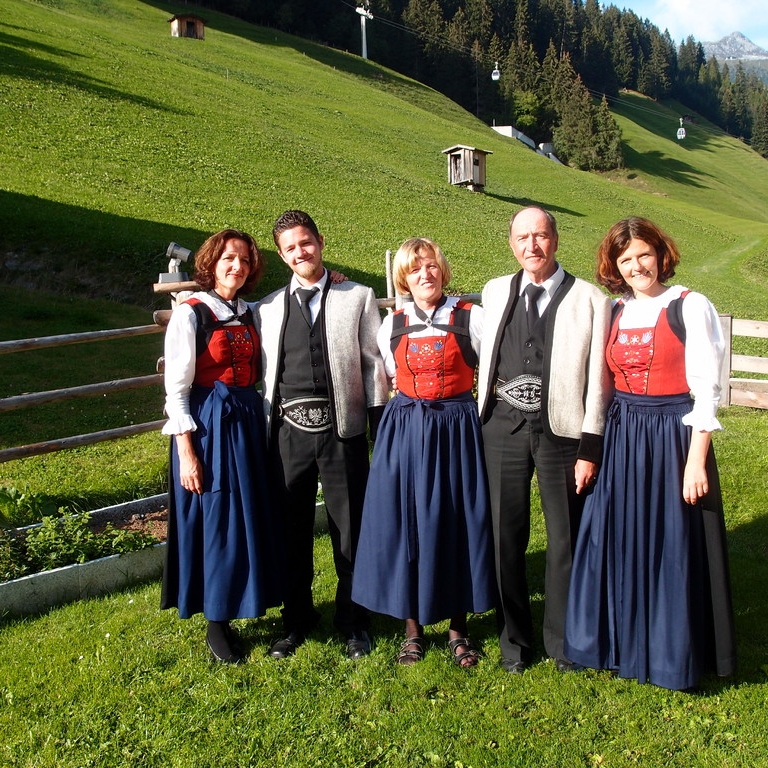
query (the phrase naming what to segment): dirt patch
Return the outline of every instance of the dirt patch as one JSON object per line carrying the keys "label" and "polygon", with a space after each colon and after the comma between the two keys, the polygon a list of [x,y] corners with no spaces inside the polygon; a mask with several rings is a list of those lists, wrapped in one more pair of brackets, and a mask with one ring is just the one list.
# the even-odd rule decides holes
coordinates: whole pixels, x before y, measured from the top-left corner
{"label": "dirt patch", "polygon": [[[139,532],[154,536],[158,541],[165,542],[167,537],[167,525],[168,515],[167,508],[159,511],[144,513],[128,514],[124,517],[115,517],[110,520],[113,527],[119,529]],[[92,526],[93,530],[98,534],[104,530],[106,523],[99,523]]]}

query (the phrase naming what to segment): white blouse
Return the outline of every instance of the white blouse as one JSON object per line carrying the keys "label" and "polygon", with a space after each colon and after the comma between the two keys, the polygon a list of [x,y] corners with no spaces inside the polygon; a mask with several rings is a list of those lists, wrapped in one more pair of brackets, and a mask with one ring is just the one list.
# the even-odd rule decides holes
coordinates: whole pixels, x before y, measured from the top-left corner
{"label": "white blouse", "polygon": [[[190,389],[195,375],[197,321],[192,307],[186,303],[182,303],[173,310],[165,335],[164,353],[165,363],[164,381],[166,390],[165,413],[169,418],[162,430],[162,434],[173,435],[196,430],[197,426],[190,413],[189,400]],[[199,300],[211,308],[217,318],[222,320],[233,315],[230,309],[218,296],[212,296],[205,292],[196,292],[191,297]],[[249,305],[243,299],[237,299],[237,313],[244,313]],[[226,325],[241,325],[240,321],[234,320]]]}
{"label": "white blouse", "polygon": [[[722,429],[716,415],[721,393],[720,374],[725,348],[723,334],[717,312],[711,302],[700,293],[690,292],[682,302],[682,317],[686,332],[685,351],[685,367],[687,383],[694,400],[694,408],[682,420],[684,424],[698,431],[709,432]],[[618,322],[621,329],[645,328],[654,327],[662,310],[687,289],[682,286],[670,286],[666,291],[654,298],[635,299],[632,295],[621,297],[626,306]]]}
{"label": "white blouse", "polygon": [[[390,340],[393,324],[393,314],[389,313],[384,319],[377,335],[377,341],[380,352],[384,360],[387,376],[391,378],[395,373],[395,361],[391,349]],[[475,352],[479,357],[480,345],[483,330],[484,310],[481,306],[472,304],[470,311],[469,329],[472,346]],[[445,304],[438,308],[431,320],[435,323],[447,325],[450,321],[451,312],[458,302],[458,297],[449,297]],[[403,309],[410,325],[420,325],[424,322],[416,316],[415,305],[411,300],[403,305]],[[430,336],[446,336],[447,332],[427,326],[423,331],[418,331],[409,335],[416,338]]]}

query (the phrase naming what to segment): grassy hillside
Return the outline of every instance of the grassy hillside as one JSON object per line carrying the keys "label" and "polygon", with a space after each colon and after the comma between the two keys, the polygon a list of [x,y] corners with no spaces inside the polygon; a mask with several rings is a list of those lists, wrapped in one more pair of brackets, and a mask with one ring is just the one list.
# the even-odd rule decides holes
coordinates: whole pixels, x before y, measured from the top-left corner
{"label": "grassy hillside", "polygon": [[[559,166],[502,137],[435,92],[367,61],[209,12],[206,41],[170,38],[167,18],[182,6],[121,0],[113,2],[0,0],[0,121],[4,133],[0,148],[0,241],[4,280],[150,305],[150,284],[164,265],[164,248],[171,239],[195,248],[209,232],[230,223],[250,230],[269,251],[271,268],[259,294],[280,284],[286,275],[270,247],[270,222],[287,207],[303,207],[313,214],[327,237],[329,262],[383,291],[383,252],[415,234],[432,236],[444,246],[456,270],[455,288],[476,291],[486,279],[511,268],[504,230],[510,213],[531,201],[549,207],[561,220],[563,262],[580,275],[591,276],[594,246],[608,225],[627,214],[640,213],[656,218],[678,237],[686,254],[680,277],[713,296],[721,309],[744,317],[767,314],[762,292],[768,237],[768,164],[734,140],[693,134],[682,147],[674,142],[674,120],[661,127],[659,113],[630,109],[639,99],[625,96],[619,110],[633,173],[655,175],[645,191]],[[449,187],[443,150],[457,142],[492,150],[485,196]],[[743,281],[743,290],[723,292],[722,279]]]}
{"label": "grassy hillside", "polygon": [[[0,317],[0,339],[146,323],[145,309],[169,303],[152,295],[151,285],[166,267],[165,248],[171,239],[195,249],[211,231],[230,224],[252,231],[266,252],[270,267],[256,297],[284,283],[288,272],[275,254],[270,235],[272,220],[285,208],[300,207],[312,212],[326,236],[328,263],[384,293],[384,253],[412,235],[428,235],[442,244],[453,266],[455,290],[478,291],[487,279],[515,268],[505,239],[508,217],[523,204],[541,203],[559,217],[562,262],[579,276],[592,277],[594,249],[605,229],[618,218],[637,213],[657,219],[679,239],[684,255],[678,279],[708,294],[721,311],[755,319],[768,316],[768,163],[740,143],[702,125],[691,126],[685,142],[676,141],[677,113],[633,94],[623,95],[616,109],[623,129],[629,168],[609,179],[562,167],[501,136],[434,91],[365,60],[211,12],[205,41],[170,38],[168,17],[184,6],[129,0],[0,0],[0,258],[1,300],[16,309]],[[152,371],[162,348],[159,335],[113,345],[94,345],[0,357],[2,395],[60,387]],[[157,417],[161,393],[150,390],[77,403],[63,419],[68,435]],[[458,142],[491,150],[485,195],[449,186],[443,149]],[[62,408],[55,406],[3,415],[2,446],[62,435]]]}
{"label": "grassy hillside", "polygon": [[[141,307],[167,306],[167,298],[152,296],[151,285],[166,267],[165,248],[171,239],[195,249],[211,231],[229,224],[251,230],[267,253],[269,268],[256,297],[282,284],[287,274],[270,241],[271,222],[285,208],[303,207],[314,215],[326,237],[328,262],[384,292],[384,252],[411,235],[429,235],[442,244],[454,268],[454,289],[476,292],[487,279],[515,268],[505,239],[508,217],[522,205],[538,202],[560,219],[562,263],[581,276],[592,277],[594,249],[605,229],[618,218],[637,213],[657,219],[679,239],[684,255],[678,279],[708,294],[721,311],[757,319],[768,315],[768,163],[740,143],[702,125],[690,126],[685,143],[676,141],[677,112],[635,95],[624,95],[617,106],[629,167],[610,179],[562,167],[497,134],[435,91],[356,57],[209,12],[206,41],[170,38],[168,17],[183,6],[151,2],[76,0],[0,0],[0,259],[1,299],[17,309],[0,317],[0,339],[146,323]],[[162,344],[154,335],[112,346],[94,345],[0,357],[3,395],[102,380],[152,371]],[[68,435],[157,417],[161,393],[150,390],[77,403],[67,415]],[[491,150],[485,195],[449,186],[443,149],[458,142]],[[61,408],[54,406],[3,415],[2,445],[62,436]],[[763,352],[752,342],[743,351]]]}

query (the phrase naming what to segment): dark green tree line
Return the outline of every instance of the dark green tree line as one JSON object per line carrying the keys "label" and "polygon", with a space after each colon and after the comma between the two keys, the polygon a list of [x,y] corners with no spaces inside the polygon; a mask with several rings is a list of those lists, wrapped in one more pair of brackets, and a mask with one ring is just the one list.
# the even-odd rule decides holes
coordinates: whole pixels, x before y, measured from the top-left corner
{"label": "dark green tree line", "polygon": [[[600,7],[599,0],[357,0],[210,0],[203,0],[202,5],[359,54],[360,28],[355,5],[365,4],[375,17],[368,27],[368,58],[431,85],[488,122],[511,123],[538,142],[553,141],[557,149],[574,166],[592,169],[616,167],[621,161],[619,130],[603,101],[617,95],[620,89],[634,89],[654,99],[675,98],[732,134],[750,142],[764,157],[767,89],[755,75],[747,75],[740,63],[732,73],[726,65],[705,57],[702,45],[690,36],[677,47],[669,35],[630,10],[620,10],[615,6]],[[497,61],[503,75],[497,84],[489,76]]]}

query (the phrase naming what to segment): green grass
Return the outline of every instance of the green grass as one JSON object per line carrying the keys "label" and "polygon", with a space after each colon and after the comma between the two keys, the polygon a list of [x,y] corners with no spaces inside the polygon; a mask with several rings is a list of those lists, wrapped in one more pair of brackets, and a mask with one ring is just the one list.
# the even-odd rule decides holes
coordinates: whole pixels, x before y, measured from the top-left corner
{"label": "green grass", "polygon": [[[158,611],[159,585],[153,584],[52,610],[42,617],[7,622],[1,629],[0,666],[5,673],[0,685],[0,764],[11,766],[276,766],[445,766],[635,766],[764,766],[768,727],[764,619],[766,609],[765,512],[746,497],[730,533],[740,664],[738,676],[728,681],[707,677],[697,695],[666,691],[590,671],[560,675],[551,662],[542,661],[521,678],[511,678],[498,667],[498,646],[491,614],[470,620],[470,629],[487,656],[471,673],[454,667],[447,654],[444,624],[427,629],[431,646],[423,664],[401,669],[392,663],[403,631],[398,622],[379,617],[373,625],[378,644],[370,657],[356,664],[347,661],[331,626],[334,579],[329,539],[318,538],[315,599],[324,616],[320,628],[294,658],[278,663],[264,655],[280,626],[276,609],[260,620],[236,622],[251,651],[247,662],[238,668],[216,668],[207,660],[202,617],[180,622],[173,611]],[[535,619],[540,628],[542,613],[544,523],[536,510],[529,564]],[[738,454],[738,435],[717,442],[727,471]],[[766,457],[758,448],[739,458],[755,470]],[[745,409],[733,409],[727,416],[736,426],[752,414]],[[767,419],[762,415],[755,430],[765,430]],[[735,490],[726,479],[727,497]]]}
{"label": "green grass", "polygon": [[[487,279],[511,268],[505,234],[507,219],[521,205],[534,202],[548,206],[561,221],[563,263],[579,275],[592,276],[594,247],[613,220],[638,212],[657,219],[680,239],[685,254],[679,277],[711,295],[720,309],[741,316],[764,316],[763,285],[768,236],[768,164],[733,138],[692,135],[683,149],[666,128],[674,113],[655,107],[622,118],[632,174],[656,174],[648,192],[559,166],[496,133],[435,92],[370,62],[211,12],[205,42],[170,38],[167,17],[178,6],[117,0],[110,4],[63,0],[42,4],[25,0],[0,0],[0,125],[4,126],[0,149],[0,247],[19,258],[1,276],[21,286],[38,285],[83,295],[109,296],[146,306],[153,302],[149,286],[165,267],[164,249],[171,239],[195,249],[211,231],[230,223],[248,229],[266,249],[270,269],[259,295],[283,282],[286,273],[270,242],[271,223],[284,208],[301,207],[313,213],[326,236],[328,261],[383,292],[383,252],[415,234],[431,236],[442,244],[455,270],[457,291],[477,291]],[[448,186],[443,150],[458,142],[491,150],[485,196]],[[738,290],[723,291],[723,278],[735,280]],[[624,96],[627,111],[638,97]]]}
{"label": "green grass", "polygon": [[[673,138],[678,111],[627,93],[617,107],[630,167],[615,181],[561,167],[501,136],[434,91],[368,61],[211,12],[205,42],[170,38],[167,17],[183,6],[122,0],[107,3],[82,0],[0,0],[0,301],[13,310],[0,316],[0,338],[7,339],[148,323],[150,306],[168,306],[168,298],[152,296],[151,285],[166,268],[165,248],[171,239],[195,249],[213,229],[232,224],[254,232],[270,265],[256,297],[284,283],[288,273],[270,242],[271,221],[285,208],[302,207],[314,214],[326,236],[328,263],[384,293],[384,253],[412,235],[429,235],[441,243],[453,266],[456,292],[477,292],[487,279],[516,268],[506,243],[506,220],[519,206],[539,202],[560,219],[562,263],[581,277],[592,276],[595,247],[606,228],[617,219],[636,212],[657,219],[677,237],[685,254],[676,279],[706,293],[722,312],[755,319],[768,317],[768,164],[737,141],[694,125],[682,145]],[[163,350],[160,335],[0,356],[1,396],[150,373]],[[0,448],[149,420],[161,415],[162,392],[152,388],[0,415]],[[486,195],[448,186],[443,149],[458,142],[490,149]],[[70,452],[45,459],[42,493],[69,486]],[[0,484],[17,485],[37,473],[22,461],[0,467]],[[127,464],[141,464],[144,441],[124,442]],[[736,352],[765,355],[765,341],[737,340]],[[84,451],[101,468],[103,448]],[[146,456],[150,464],[165,459],[160,451]],[[139,477],[136,489],[148,487],[147,477]]]}

